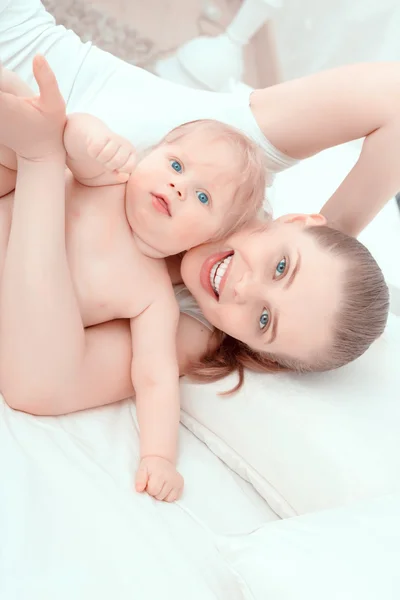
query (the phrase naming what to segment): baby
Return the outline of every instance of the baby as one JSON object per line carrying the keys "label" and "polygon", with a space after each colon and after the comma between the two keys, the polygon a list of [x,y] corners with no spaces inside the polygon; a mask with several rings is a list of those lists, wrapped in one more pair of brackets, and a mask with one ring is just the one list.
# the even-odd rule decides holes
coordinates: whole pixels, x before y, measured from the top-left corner
{"label": "baby", "polygon": [[[159,144],[141,157],[137,157],[131,142],[111,132],[104,123],[91,115],[71,114],[63,131],[67,161],[65,191],[66,253],[75,293],[84,327],[122,318],[130,318],[132,346],[132,377],[136,393],[137,412],[140,429],[140,463],[136,476],[136,488],[161,500],[172,501],[180,496],[184,481],[176,469],[177,440],[180,405],[176,335],[179,312],[170,278],[163,258],[224,235],[253,219],[262,205],[266,181],[261,150],[239,131],[216,121],[199,121],[185,124],[169,132]],[[0,139],[0,195],[5,207],[0,215],[0,244],[6,250],[13,207],[16,161],[13,143],[12,114],[7,110],[0,91],[0,129],[7,122]],[[45,87],[53,75],[44,58],[36,57],[33,70],[43,98],[53,93]],[[25,85],[12,74],[2,70],[1,90],[18,95],[28,95]],[[1,256],[1,270],[5,258]]]}

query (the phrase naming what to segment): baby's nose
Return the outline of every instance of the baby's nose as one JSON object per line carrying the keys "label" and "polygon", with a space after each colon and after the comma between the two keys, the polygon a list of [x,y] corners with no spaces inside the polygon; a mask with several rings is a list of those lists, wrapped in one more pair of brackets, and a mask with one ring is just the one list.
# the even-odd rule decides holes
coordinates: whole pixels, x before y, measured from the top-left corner
{"label": "baby's nose", "polygon": [[182,185],[177,186],[177,185],[171,182],[169,185],[175,192],[180,200],[184,200],[185,198],[184,186]]}

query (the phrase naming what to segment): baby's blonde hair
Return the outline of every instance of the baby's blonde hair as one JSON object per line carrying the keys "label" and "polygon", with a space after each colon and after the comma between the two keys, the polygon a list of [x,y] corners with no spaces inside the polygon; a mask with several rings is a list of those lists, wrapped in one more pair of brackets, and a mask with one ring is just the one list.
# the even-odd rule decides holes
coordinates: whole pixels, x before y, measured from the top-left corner
{"label": "baby's blonde hair", "polygon": [[227,217],[227,224],[222,227],[212,239],[216,240],[229,235],[238,229],[247,224],[257,217],[263,209],[266,188],[268,179],[264,153],[258,145],[238,129],[216,120],[208,119],[203,119],[185,123],[173,129],[160,141],[160,145],[173,143],[199,129],[203,132],[209,133],[217,139],[222,139],[233,147],[238,157],[238,162],[231,167],[235,169],[234,177],[238,180],[238,185],[233,200],[231,212]]}

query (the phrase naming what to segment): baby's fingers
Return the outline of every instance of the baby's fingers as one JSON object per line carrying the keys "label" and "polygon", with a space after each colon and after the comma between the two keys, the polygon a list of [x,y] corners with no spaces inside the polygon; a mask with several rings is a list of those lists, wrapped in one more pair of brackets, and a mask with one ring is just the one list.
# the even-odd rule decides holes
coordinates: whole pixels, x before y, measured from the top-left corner
{"label": "baby's fingers", "polygon": [[139,468],[136,474],[135,488],[137,492],[144,492],[147,486],[149,478],[148,468],[144,465],[143,466],[139,466]]}
{"label": "baby's fingers", "polygon": [[155,496],[157,500],[165,500],[172,490],[172,486],[171,482],[167,481],[165,481],[162,487],[160,492]]}
{"label": "baby's fingers", "polygon": [[113,139],[107,138],[109,139],[101,139],[90,141],[87,150],[89,156],[97,161],[106,167],[112,161],[119,151],[119,147]]}
{"label": "baby's fingers", "polygon": [[132,150],[128,150],[127,152],[127,156],[124,163],[121,164],[121,166],[117,167],[118,171],[122,173],[124,173],[131,174],[133,171],[136,165],[136,153]]}
{"label": "baby's fingers", "polygon": [[147,490],[148,494],[156,498],[160,493],[162,489],[165,482],[165,478],[161,475],[155,475],[157,476],[150,474],[147,486]]}
{"label": "baby's fingers", "polygon": [[180,498],[182,494],[182,489],[175,488],[174,487],[164,499],[165,502],[174,502]]}
{"label": "baby's fingers", "polygon": [[181,497],[183,491],[184,483],[183,477],[178,473],[176,473],[174,479],[173,477],[172,483],[168,492],[163,499],[164,501],[169,502],[173,502],[177,500]]}
{"label": "baby's fingers", "polygon": [[120,146],[115,154],[104,166],[110,171],[117,170],[127,172],[121,168],[125,165],[129,157],[130,153],[129,149]]}

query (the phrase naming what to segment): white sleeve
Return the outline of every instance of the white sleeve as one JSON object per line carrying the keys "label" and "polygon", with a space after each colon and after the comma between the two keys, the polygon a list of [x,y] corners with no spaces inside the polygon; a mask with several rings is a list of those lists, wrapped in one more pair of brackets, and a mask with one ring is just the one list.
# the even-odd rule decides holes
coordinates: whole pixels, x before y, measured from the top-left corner
{"label": "white sleeve", "polygon": [[45,9],[40,0],[0,0],[0,59],[6,67],[16,72],[32,87],[37,90],[32,73],[32,59],[38,53],[44,54],[55,72],[64,98],[68,101],[77,74],[91,47],[90,43],[85,44],[71,31],[67,31],[63,26],[56,26],[53,18]]}
{"label": "white sleeve", "polygon": [[250,110],[248,92],[241,94],[217,93],[193,89],[166,81],[140,68],[125,62],[87,42],[83,43],[76,34],[56,24],[53,18],[45,9],[40,0],[0,0],[0,57],[5,66],[15,71],[30,85],[36,89],[32,74],[32,59],[38,53],[45,55],[56,75],[69,112],[88,112],[100,118],[116,132],[130,139],[139,150],[154,144],[171,129],[185,122],[206,118],[216,119],[237,127],[260,144],[271,157],[271,170],[281,170],[276,151],[265,139]]}

